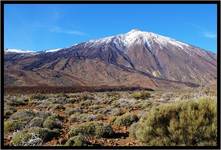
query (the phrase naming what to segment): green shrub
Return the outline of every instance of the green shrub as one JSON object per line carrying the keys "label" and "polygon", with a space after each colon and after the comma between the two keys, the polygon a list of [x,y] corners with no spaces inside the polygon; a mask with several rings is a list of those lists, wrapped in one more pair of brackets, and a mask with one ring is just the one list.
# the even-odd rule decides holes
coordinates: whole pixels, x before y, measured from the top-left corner
{"label": "green shrub", "polygon": [[48,117],[47,118],[44,122],[43,125],[44,128],[54,129],[55,128],[62,128],[62,123],[59,117],[54,115]]}
{"label": "green shrub", "polygon": [[71,128],[71,129],[69,133],[70,136],[75,136],[79,134],[86,135],[95,135],[95,126],[98,125],[94,122],[88,122],[90,123],[79,124],[81,125]]}
{"label": "green shrub", "polygon": [[85,137],[81,135],[76,135],[78,136],[71,137],[65,144],[65,146],[89,146],[90,144],[85,138]]}
{"label": "green shrub", "polygon": [[145,91],[140,91],[138,92],[134,92],[132,95],[133,98],[138,99],[147,99],[151,96],[149,92]]}
{"label": "green shrub", "polygon": [[35,113],[29,110],[22,110],[18,111],[11,115],[9,119],[12,120],[17,120],[26,121],[27,122],[31,120],[35,117]]}
{"label": "green shrub", "polygon": [[145,118],[141,120],[134,130],[136,133],[129,133],[142,142],[147,145],[159,146],[166,145],[185,145],[189,146],[198,145],[208,145],[206,144],[216,145],[217,135],[217,105],[215,101],[211,99],[203,99],[196,101],[188,101],[170,104],[163,104],[150,110],[149,114]]}
{"label": "green shrub", "polygon": [[38,128],[31,128],[20,131],[13,134],[12,141],[12,145],[17,146],[21,146],[40,145],[43,143],[41,142],[46,142],[50,140],[54,137],[55,137],[59,136],[59,132],[56,130],[51,130],[44,128],[40,128],[36,127]]}
{"label": "green shrub", "polygon": [[114,133],[114,132],[111,126],[109,125],[99,125],[97,126],[96,127],[95,132],[97,137],[105,137],[103,138],[111,137]]}
{"label": "green shrub", "polygon": [[70,130],[69,134],[71,137],[74,136],[81,134],[85,136],[91,136],[104,137],[108,137],[112,136],[113,132],[114,134],[112,127],[109,125],[105,125],[102,123],[92,122],[88,122],[90,123],[85,123],[78,126],[74,127]]}
{"label": "green shrub", "polygon": [[42,127],[44,120],[45,119],[38,117],[36,117],[32,119],[28,125],[28,127]]}
{"label": "green shrub", "polygon": [[14,131],[19,130],[25,127],[26,123],[19,120],[7,120],[9,121],[4,121],[4,132],[6,133]]}
{"label": "green shrub", "polygon": [[119,126],[129,126],[133,123],[138,121],[140,119],[136,116],[138,115],[127,113],[123,115],[115,118],[113,121],[113,124]]}
{"label": "green shrub", "polygon": [[25,143],[27,143],[31,140],[33,135],[29,133],[26,131],[21,131],[16,133],[15,133],[12,138],[12,145],[17,146],[23,146],[27,144]]}

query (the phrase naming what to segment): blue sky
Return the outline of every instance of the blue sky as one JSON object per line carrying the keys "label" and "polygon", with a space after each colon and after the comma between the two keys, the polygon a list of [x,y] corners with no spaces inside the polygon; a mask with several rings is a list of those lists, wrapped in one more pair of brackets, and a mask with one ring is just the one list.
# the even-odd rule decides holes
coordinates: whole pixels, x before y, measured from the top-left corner
{"label": "blue sky", "polygon": [[43,50],[48,49],[69,47],[71,45],[92,39],[95,39],[117,34],[125,33],[134,28],[149,32],[153,32],[179,40],[213,52],[217,52],[217,26],[216,13],[217,9],[215,4],[5,4],[4,21],[4,42],[5,48],[13,48],[31,50]]}

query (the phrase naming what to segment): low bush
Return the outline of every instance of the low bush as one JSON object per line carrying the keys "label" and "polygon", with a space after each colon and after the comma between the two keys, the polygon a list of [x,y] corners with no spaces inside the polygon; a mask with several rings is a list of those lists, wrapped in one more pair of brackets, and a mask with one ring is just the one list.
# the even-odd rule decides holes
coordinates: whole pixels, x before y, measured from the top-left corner
{"label": "low bush", "polygon": [[62,128],[62,122],[58,116],[53,115],[48,117],[47,118],[44,122],[43,125],[44,128],[52,129],[57,128]]}
{"label": "low bush", "polygon": [[138,125],[134,127],[135,129],[131,130],[130,136],[131,135],[142,142],[147,145],[153,146],[172,145],[184,145],[188,146],[201,145],[208,145],[206,146],[216,145],[217,137],[217,105],[215,100],[211,99],[200,99],[202,100],[181,102],[170,104],[163,104],[150,110],[146,117],[141,120]]}
{"label": "low bush", "polygon": [[13,131],[19,130],[25,127],[26,123],[19,120],[7,120],[9,121],[4,121],[4,131],[7,135],[8,132],[12,132]]}
{"label": "low bush", "polygon": [[91,145],[90,142],[87,141],[84,136],[80,135],[76,135],[78,136],[74,136],[69,139],[65,144],[65,146],[87,146]]}
{"label": "low bush", "polygon": [[29,110],[22,110],[18,111],[11,115],[9,119],[12,120],[17,120],[26,121],[27,122],[31,120],[35,117],[35,113]]}
{"label": "low bush", "polygon": [[111,126],[109,125],[98,125],[97,127],[96,125],[95,133],[97,137],[101,137],[106,138],[111,137],[114,133],[114,132]]}
{"label": "low bush", "polygon": [[151,94],[149,92],[145,91],[138,91],[140,92],[136,92],[132,93],[132,97],[136,99],[146,99],[150,98]]}
{"label": "low bush", "polygon": [[113,124],[119,126],[129,126],[135,122],[136,122],[140,119],[136,116],[138,115],[127,113],[123,115],[115,118],[113,121]]}
{"label": "low bush", "polygon": [[39,117],[36,117],[34,118],[29,122],[28,127],[42,127],[43,125],[44,119]]}
{"label": "low bush", "polygon": [[74,127],[72,128],[71,129],[69,133],[70,136],[75,136],[79,134],[86,135],[94,135],[95,133],[95,129],[96,123],[94,122],[88,122],[90,123],[85,123]]}
{"label": "low bush", "polygon": [[106,125],[102,123],[92,122],[88,122],[90,123],[85,123],[78,126],[74,127],[70,130],[69,134],[71,137],[74,136],[81,134],[85,136],[90,136],[105,137],[109,137],[113,135],[114,133],[112,127],[110,125]]}
{"label": "low bush", "polygon": [[69,119],[71,123],[72,122],[84,122],[93,121],[97,119],[97,115],[90,114],[84,113],[74,113],[76,114],[72,114]]}
{"label": "low bush", "polygon": [[33,145],[31,146],[40,145],[43,143],[41,142],[46,142],[50,140],[55,137],[59,136],[59,132],[56,130],[50,130],[46,128],[40,128],[36,127],[38,128],[31,128],[20,131],[13,134],[12,141],[12,145],[17,146],[28,146]]}

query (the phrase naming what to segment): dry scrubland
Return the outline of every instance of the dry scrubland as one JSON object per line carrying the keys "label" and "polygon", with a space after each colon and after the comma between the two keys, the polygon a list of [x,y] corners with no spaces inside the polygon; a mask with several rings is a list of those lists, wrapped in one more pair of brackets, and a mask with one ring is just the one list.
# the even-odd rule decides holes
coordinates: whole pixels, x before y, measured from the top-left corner
{"label": "dry scrubland", "polygon": [[18,146],[110,146],[151,146],[174,145],[196,145],[200,146],[209,145],[216,145],[217,133],[216,90],[208,88],[199,88],[197,89],[173,90],[173,92],[164,90],[148,91],[131,91],[109,92],[89,92],[61,94],[6,94],[4,100],[4,144]]}

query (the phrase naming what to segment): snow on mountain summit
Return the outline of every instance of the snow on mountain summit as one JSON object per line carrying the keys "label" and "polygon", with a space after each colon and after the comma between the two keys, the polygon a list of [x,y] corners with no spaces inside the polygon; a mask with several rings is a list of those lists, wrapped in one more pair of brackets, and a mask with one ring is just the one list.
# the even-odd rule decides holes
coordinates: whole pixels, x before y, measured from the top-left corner
{"label": "snow on mountain summit", "polygon": [[151,32],[147,32],[141,31],[137,29],[134,29],[123,35],[124,40],[126,40],[126,42],[130,44],[134,44],[136,42],[142,42],[146,43],[150,48],[151,46],[151,44],[155,42],[159,44],[160,46],[164,46],[168,44],[171,44],[178,47],[183,48],[183,46],[188,46],[188,44],[183,43],[171,38],[164,36],[156,34]]}
{"label": "snow on mountain summit", "polygon": [[120,34],[115,36],[110,36],[103,38],[95,40],[91,40],[85,43],[92,45],[90,46],[94,46],[102,44],[114,43],[117,47],[130,47],[131,45],[143,43],[143,44],[147,44],[150,49],[154,43],[157,43],[162,49],[162,46],[168,46],[166,45],[171,44],[174,46],[178,47],[182,49],[186,46],[190,46],[189,45],[171,38],[153,33],[151,32],[145,32],[138,29],[132,29],[132,30],[124,34]]}

